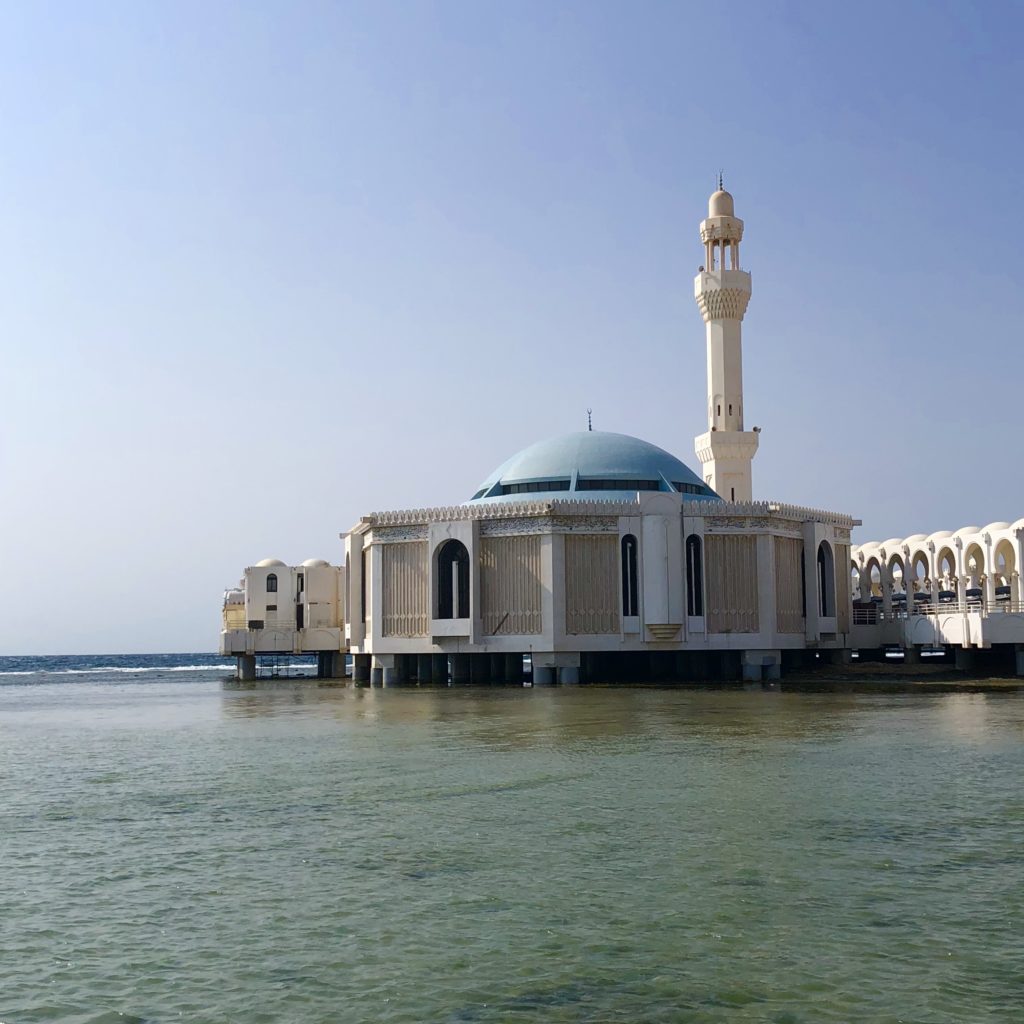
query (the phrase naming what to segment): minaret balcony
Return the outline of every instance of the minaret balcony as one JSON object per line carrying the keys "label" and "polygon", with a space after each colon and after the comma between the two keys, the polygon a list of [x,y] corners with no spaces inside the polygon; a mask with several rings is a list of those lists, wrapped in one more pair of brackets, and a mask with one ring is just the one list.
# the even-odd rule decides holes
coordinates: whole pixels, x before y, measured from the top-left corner
{"label": "minaret balcony", "polygon": [[702,464],[714,461],[751,461],[756,453],[759,445],[759,434],[753,431],[709,431],[695,438],[695,450],[699,460]]}
{"label": "minaret balcony", "polygon": [[752,290],[750,273],[742,270],[726,269],[727,270],[701,271],[695,276],[694,287],[695,298],[705,321],[721,319],[742,319],[748,305]]}
{"label": "minaret balcony", "polygon": [[752,289],[751,280],[751,274],[747,271],[736,269],[727,269],[723,270],[702,270],[695,276],[695,295],[699,295],[701,291],[710,290],[716,290],[724,288],[741,290],[750,295]]}

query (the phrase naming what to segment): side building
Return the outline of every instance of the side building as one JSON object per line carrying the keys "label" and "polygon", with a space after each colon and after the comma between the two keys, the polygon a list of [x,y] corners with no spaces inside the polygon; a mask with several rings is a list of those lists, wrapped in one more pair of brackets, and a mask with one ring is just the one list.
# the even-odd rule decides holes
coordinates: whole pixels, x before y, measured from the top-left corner
{"label": "side building", "polygon": [[322,677],[332,677],[343,674],[346,642],[343,610],[345,579],[343,570],[322,559],[310,559],[292,568],[279,559],[269,558],[245,569],[238,586],[225,591],[219,649],[221,656],[234,656],[237,660],[239,679],[255,679],[257,656],[289,654],[318,656],[317,674]]}

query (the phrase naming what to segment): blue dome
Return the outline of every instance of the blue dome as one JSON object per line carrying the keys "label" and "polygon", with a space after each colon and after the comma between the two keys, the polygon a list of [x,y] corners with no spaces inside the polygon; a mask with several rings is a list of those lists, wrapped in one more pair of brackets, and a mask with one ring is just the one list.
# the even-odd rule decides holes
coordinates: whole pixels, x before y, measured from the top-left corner
{"label": "blue dome", "polygon": [[471,500],[476,503],[557,498],[578,498],[634,501],[638,491],[678,492],[688,499],[719,499],[685,464],[664,450],[631,436],[614,433],[588,431],[562,435],[539,442],[521,451],[496,469],[480,486]]}

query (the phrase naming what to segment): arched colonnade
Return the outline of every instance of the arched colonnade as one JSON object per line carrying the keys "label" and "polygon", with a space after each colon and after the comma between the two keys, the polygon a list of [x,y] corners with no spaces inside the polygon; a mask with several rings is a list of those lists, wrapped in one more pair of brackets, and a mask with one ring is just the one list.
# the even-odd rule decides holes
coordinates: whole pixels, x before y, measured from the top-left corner
{"label": "arched colonnade", "polygon": [[1024,600],[1020,570],[1024,563],[1024,518],[1012,524],[998,521],[983,528],[966,527],[954,532],[947,531],[856,545],[851,549],[851,585],[854,602],[861,605],[880,604],[886,617],[911,605],[919,610],[939,605],[980,606],[993,610],[1021,611]]}

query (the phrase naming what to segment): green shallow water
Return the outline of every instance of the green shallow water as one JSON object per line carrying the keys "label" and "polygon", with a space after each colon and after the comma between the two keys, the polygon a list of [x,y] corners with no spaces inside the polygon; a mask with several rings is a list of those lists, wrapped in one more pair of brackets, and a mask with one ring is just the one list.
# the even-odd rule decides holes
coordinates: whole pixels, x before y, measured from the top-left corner
{"label": "green shallow water", "polygon": [[1009,1022],[1024,1016],[1024,699],[981,695],[912,697],[609,689],[354,690],[283,684],[242,689],[203,677],[193,680],[0,687],[0,1019],[5,1021],[402,1022],[920,1022]]}

